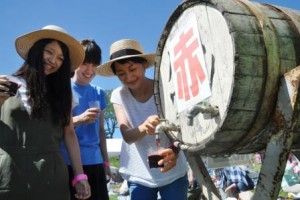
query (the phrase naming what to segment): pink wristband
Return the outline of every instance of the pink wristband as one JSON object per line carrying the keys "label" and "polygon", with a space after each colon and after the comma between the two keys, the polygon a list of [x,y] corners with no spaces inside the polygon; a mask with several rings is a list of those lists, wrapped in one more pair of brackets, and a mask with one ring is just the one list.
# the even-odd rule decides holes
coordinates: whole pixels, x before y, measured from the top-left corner
{"label": "pink wristband", "polygon": [[104,164],[105,167],[110,167],[110,162],[105,161]]}
{"label": "pink wristband", "polygon": [[88,178],[86,174],[80,174],[76,176],[75,176],[72,181],[72,186],[74,187],[79,181],[84,180],[88,180]]}

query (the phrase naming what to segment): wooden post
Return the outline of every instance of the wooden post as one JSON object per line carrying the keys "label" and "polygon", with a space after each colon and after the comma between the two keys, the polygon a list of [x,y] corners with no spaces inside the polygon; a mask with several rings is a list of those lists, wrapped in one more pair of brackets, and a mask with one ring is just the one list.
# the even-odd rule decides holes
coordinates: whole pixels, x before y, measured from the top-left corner
{"label": "wooden post", "polygon": [[219,193],[213,182],[201,157],[200,154],[196,153],[193,153],[185,152],[186,157],[193,172],[200,186],[200,189],[202,193],[202,197],[201,198],[206,200],[220,200],[221,198]]}
{"label": "wooden post", "polygon": [[282,178],[284,173],[287,160],[290,151],[292,146],[293,138],[298,116],[298,112],[299,108],[298,101],[299,80],[300,74],[300,65],[294,69],[284,74],[284,76],[281,80],[281,84],[279,90],[277,104],[276,108],[270,128],[272,130],[274,130],[270,132],[273,133],[270,140],[267,145],[266,150],[265,157],[263,161],[261,170],[259,176],[258,182],[255,193],[253,199],[258,200],[271,200],[276,199],[280,190]]}

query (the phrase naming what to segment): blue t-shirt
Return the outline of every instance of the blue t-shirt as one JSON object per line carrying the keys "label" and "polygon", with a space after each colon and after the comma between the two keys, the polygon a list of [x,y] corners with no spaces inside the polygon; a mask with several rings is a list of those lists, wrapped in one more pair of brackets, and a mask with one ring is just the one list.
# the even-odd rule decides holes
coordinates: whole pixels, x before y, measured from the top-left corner
{"label": "blue t-shirt", "polygon": [[[89,124],[79,125],[75,127],[75,131],[77,136],[80,148],[81,159],[83,165],[89,165],[103,163],[102,153],[100,148],[99,123],[101,123],[98,118],[95,123]],[[86,111],[89,107],[88,102],[97,100],[100,101],[100,109],[103,110],[107,107],[104,90],[98,86],[90,84],[86,85],[80,85],[72,82],[72,90],[74,98],[76,98],[77,102],[75,106],[72,111],[72,115],[75,116],[79,115]],[[70,161],[66,149],[62,143],[61,150],[67,164],[70,165]]]}

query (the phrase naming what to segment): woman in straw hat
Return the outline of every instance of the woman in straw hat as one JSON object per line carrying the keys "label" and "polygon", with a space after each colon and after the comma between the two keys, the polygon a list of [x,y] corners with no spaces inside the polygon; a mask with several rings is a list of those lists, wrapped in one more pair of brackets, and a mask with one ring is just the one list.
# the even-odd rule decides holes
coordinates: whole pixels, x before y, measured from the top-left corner
{"label": "woman in straw hat", "polygon": [[[75,196],[79,199],[87,199],[90,195],[90,189],[87,178],[82,169],[77,138],[74,131],[71,114],[72,94],[71,96],[70,77],[71,71],[75,70],[81,63],[84,57],[84,51],[80,43],[75,39],[67,34],[65,30],[56,26],[50,25],[44,27],[40,30],[34,31],[17,38],[15,43],[17,52],[25,61],[19,70],[10,77],[5,76],[1,76],[0,81],[0,103],[1,107],[0,130],[0,177],[0,199],[13,200],[11,199],[50,200],[65,200],[70,198],[68,183],[68,172],[63,158],[60,152],[59,143],[64,140],[70,156],[75,176],[73,182],[77,192]],[[7,93],[10,84],[9,80],[18,83],[19,87],[17,92],[13,97]]]}
{"label": "woman in straw hat", "polygon": [[[187,164],[183,154],[173,147],[170,147],[171,142],[165,134],[159,134],[160,144],[156,143],[155,129],[159,122],[153,94],[154,92],[154,81],[145,76],[146,69],[154,64],[155,54],[144,54],[142,47],[137,41],[128,39],[117,41],[111,45],[110,52],[110,60],[97,68],[97,74],[105,76],[117,76],[123,85],[112,92],[111,98],[116,116],[124,141],[122,145],[120,157],[120,172],[124,178],[128,183],[130,195],[132,200],[156,200],[158,191],[163,200],[171,200],[178,199],[183,200],[187,199],[187,190],[188,186],[187,173]],[[161,168],[152,168],[148,162],[148,154],[157,150],[162,159],[153,164],[161,165]],[[160,145],[163,150],[159,150],[156,145]]]}

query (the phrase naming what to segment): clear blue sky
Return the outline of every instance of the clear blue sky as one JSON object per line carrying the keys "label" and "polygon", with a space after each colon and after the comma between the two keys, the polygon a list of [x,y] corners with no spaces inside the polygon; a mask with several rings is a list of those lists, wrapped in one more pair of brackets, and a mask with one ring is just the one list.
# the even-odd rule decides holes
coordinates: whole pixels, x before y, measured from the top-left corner
{"label": "clear blue sky", "polygon": [[[17,70],[24,61],[16,54],[14,42],[17,37],[28,32],[39,29],[45,25],[52,24],[60,26],[67,30],[70,34],[79,40],[87,38],[93,38],[101,46],[103,53],[103,62],[107,61],[109,56],[109,50],[111,43],[117,40],[125,38],[130,38],[135,39],[141,42],[144,48],[145,52],[155,52],[163,29],[170,16],[177,6],[183,2],[182,0],[91,0],[1,0],[0,5],[0,74],[10,74]],[[289,8],[300,10],[300,4],[299,0],[257,0],[254,2],[263,2],[271,4],[283,6]],[[98,84],[105,89],[113,89],[121,84],[116,78],[105,78],[97,76],[92,83]]]}
{"label": "clear blue sky", "polygon": [[[164,26],[173,11],[183,0],[95,0],[1,0],[0,5],[0,22],[1,26],[0,30],[0,74],[10,74],[17,70],[23,62],[15,50],[14,42],[17,37],[28,32],[38,29],[48,24],[52,24],[60,26],[67,30],[67,32],[79,40],[87,38],[93,38],[101,46],[103,53],[103,61],[108,61],[110,44],[119,39],[130,38],[135,39],[141,42],[144,48],[145,52],[155,52],[157,44]],[[98,84],[105,89],[112,89],[120,85],[120,83],[117,78],[104,78],[97,76],[93,82]]]}

